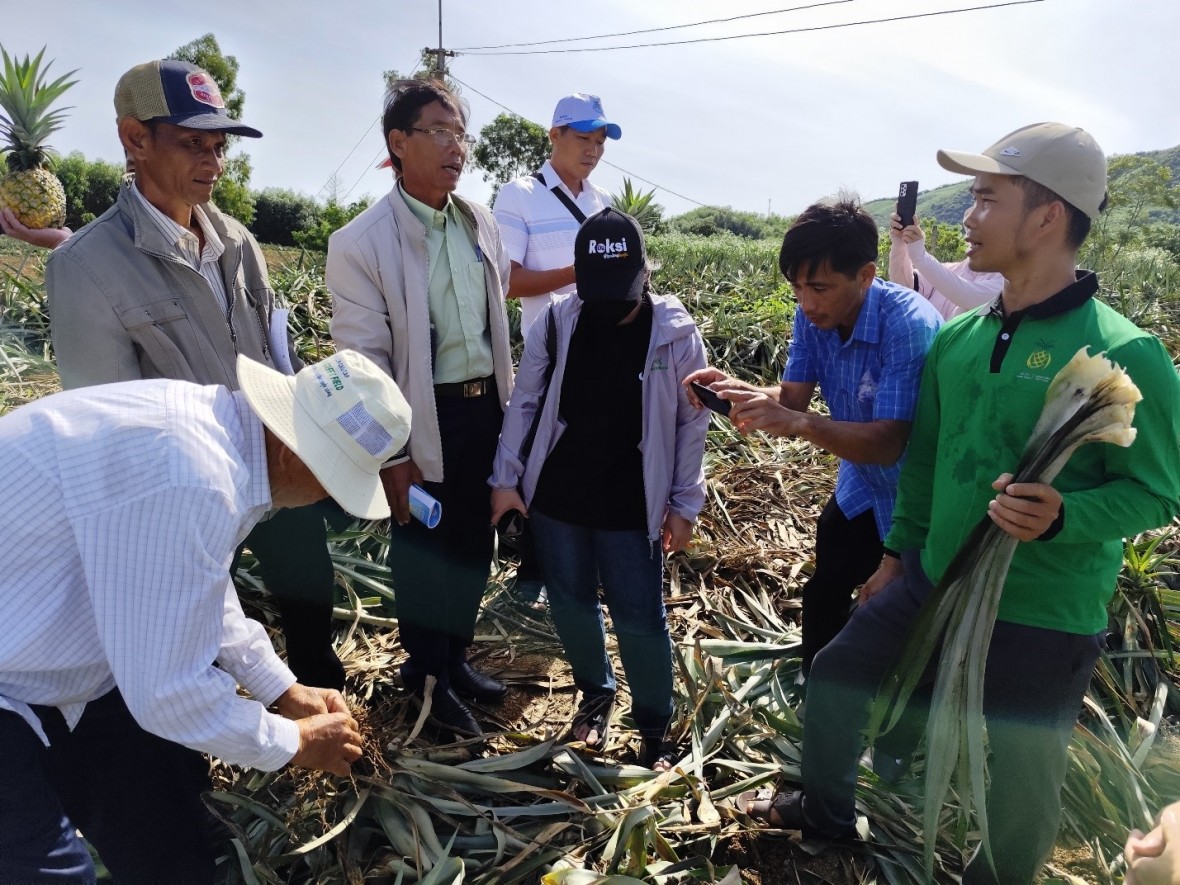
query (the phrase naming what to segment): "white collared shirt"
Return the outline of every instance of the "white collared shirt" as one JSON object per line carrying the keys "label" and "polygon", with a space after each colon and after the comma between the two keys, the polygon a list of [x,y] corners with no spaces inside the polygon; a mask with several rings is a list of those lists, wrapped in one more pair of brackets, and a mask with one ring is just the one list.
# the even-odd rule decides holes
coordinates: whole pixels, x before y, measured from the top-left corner
{"label": "white collared shirt", "polygon": [[[610,206],[611,198],[608,192],[584,179],[581,193],[575,197],[562,181],[549,160],[541,168],[544,184],[529,176],[523,176],[503,185],[496,198],[493,213],[499,225],[501,237],[510,259],[528,270],[551,270],[571,266],[574,261],[574,243],[580,223],[550,190],[556,185],[570,197],[587,218]],[[521,297],[521,332],[524,337],[553,295],[576,291],[572,284],[545,296]]]}
{"label": "white collared shirt", "polygon": [[225,249],[223,242],[200,206],[193,206],[192,214],[201,229],[205,239],[205,246],[201,248],[199,239],[189,230],[165,214],[144,196],[136,184],[131,189],[146,210],[149,217],[164,236],[177,247],[177,256],[195,270],[206,280],[225,315],[229,313],[229,300],[219,263]]}
{"label": "white collared shirt", "polygon": [[[261,625],[244,617],[228,572],[234,550],[271,504],[263,428],[240,392],[170,380],[150,380],[78,389],[43,398],[0,418],[0,500],[19,503],[21,517],[6,520],[0,539],[0,609],[5,613],[0,638],[0,708],[18,713],[47,741],[31,705],[58,706],[72,730],[87,704],[117,687],[140,726],[164,738],[238,764],[273,770],[285,765],[299,748],[297,724],[265,710],[296,680],[275,653]],[[257,699],[238,697],[235,679]]]}

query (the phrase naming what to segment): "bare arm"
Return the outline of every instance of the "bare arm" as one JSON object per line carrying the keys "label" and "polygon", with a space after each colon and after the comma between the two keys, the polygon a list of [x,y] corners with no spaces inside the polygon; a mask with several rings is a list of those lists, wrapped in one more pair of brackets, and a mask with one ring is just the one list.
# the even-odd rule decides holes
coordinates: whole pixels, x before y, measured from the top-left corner
{"label": "bare arm", "polygon": [[575,282],[573,265],[551,270],[532,270],[524,268],[517,262],[513,261],[507,298],[520,298],[546,295]]}
{"label": "bare arm", "polygon": [[[890,465],[900,458],[908,439],[911,422],[896,420],[877,420],[865,422],[836,421],[828,417],[784,406],[781,401],[759,392],[734,391],[725,395],[735,403],[729,417],[741,433],[759,430],[778,436],[802,438],[842,459],[855,463]],[[809,385],[796,385],[805,389]]]}

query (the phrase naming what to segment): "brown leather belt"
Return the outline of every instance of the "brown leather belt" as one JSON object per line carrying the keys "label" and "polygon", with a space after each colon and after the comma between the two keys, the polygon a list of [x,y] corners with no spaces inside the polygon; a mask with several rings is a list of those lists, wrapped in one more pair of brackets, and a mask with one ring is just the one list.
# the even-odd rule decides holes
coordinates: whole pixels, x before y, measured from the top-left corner
{"label": "brown leather belt", "polygon": [[435,395],[441,397],[452,397],[471,398],[483,396],[492,393],[495,387],[495,380],[493,375],[488,377],[461,382],[438,384],[434,385]]}

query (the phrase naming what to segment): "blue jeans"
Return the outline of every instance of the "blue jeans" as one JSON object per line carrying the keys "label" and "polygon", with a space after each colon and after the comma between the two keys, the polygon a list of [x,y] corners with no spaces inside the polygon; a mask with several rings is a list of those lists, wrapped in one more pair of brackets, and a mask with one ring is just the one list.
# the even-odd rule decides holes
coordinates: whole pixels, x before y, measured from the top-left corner
{"label": "blue jeans", "polygon": [[649,541],[644,530],[615,531],[595,529],[555,520],[533,509],[530,516],[543,578],[549,594],[550,613],[572,669],[577,687],[585,694],[608,694],[616,691],[616,678],[606,649],[605,626],[598,595],[599,581],[614,624],[620,656],[631,692],[633,717],[643,737],[662,738],[672,715],[672,658],[662,587],[663,554],[658,544]]}

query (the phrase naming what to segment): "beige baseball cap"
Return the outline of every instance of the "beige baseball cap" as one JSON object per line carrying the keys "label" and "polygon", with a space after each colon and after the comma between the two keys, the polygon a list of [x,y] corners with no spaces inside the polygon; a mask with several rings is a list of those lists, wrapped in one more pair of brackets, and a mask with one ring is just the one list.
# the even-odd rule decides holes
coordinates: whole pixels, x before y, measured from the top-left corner
{"label": "beige baseball cap", "polygon": [[1084,130],[1058,123],[1044,122],[1023,127],[1001,138],[981,154],[942,150],[937,151],[937,160],[944,169],[967,175],[983,173],[1023,176],[1051,190],[1092,219],[1098,216],[1107,192],[1107,169],[1105,155],[1092,136]]}
{"label": "beige baseball cap", "polygon": [[391,515],[379,475],[382,465],[403,448],[410,434],[411,409],[395,382],[368,358],[354,351],[344,350],[289,376],[240,354],[237,361],[238,380],[247,400],[264,425],[301,459],[328,492],[347,512],[364,519],[382,519]]}

